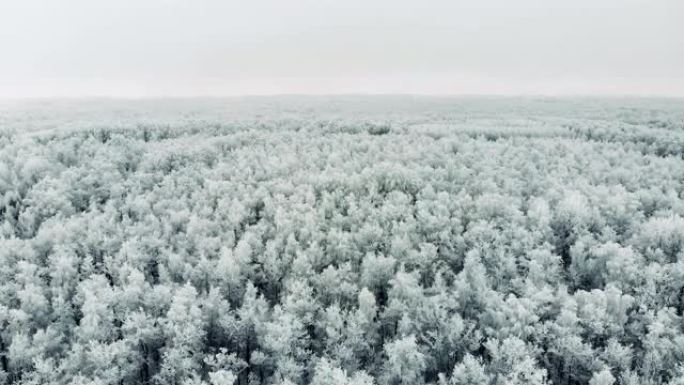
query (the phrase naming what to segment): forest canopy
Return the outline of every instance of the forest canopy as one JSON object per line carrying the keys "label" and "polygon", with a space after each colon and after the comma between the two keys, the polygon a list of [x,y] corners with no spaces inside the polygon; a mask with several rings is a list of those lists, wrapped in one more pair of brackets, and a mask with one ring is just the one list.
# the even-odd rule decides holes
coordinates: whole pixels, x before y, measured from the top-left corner
{"label": "forest canopy", "polygon": [[360,97],[136,102],[84,101],[5,105],[0,110],[0,384],[367,385],[511,385],[515,384],[684,385],[684,104],[670,100],[615,100],[368,98]]}

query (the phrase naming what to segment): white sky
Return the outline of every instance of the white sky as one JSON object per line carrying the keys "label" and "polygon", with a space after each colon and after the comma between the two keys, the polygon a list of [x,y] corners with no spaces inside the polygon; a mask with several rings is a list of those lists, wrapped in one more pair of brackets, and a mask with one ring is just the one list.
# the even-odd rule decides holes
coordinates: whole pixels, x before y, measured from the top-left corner
{"label": "white sky", "polygon": [[684,96],[684,0],[336,0],[59,0],[0,0],[0,97],[114,96],[119,97],[200,96],[295,93],[308,94],[372,93],[471,94],[571,94]]}

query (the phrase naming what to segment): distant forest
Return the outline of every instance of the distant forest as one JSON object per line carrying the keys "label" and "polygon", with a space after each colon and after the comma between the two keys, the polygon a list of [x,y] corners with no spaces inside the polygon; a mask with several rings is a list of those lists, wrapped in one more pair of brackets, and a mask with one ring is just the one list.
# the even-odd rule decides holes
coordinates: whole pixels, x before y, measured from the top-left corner
{"label": "distant forest", "polygon": [[135,102],[81,101],[0,107],[0,384],[313,385],[684,385],[684,102],[669,100],[602,100],[373,98],[322,98]]}

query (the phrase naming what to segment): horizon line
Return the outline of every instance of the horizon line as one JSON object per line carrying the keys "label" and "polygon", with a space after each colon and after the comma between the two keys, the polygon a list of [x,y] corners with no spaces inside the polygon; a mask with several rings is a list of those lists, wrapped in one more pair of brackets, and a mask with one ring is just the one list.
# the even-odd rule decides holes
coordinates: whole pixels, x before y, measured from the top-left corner
{"label": "horizon line", "polygon": [[350,93],[275,93],[213,94],[177,95],[52,95],[43,96],[39,95],[23,96],[0,96],[0,101],[74,101],[83,100],[142,101],[165,100],[210,99],[218,100],[225,99],[272,98],[285,98],[290,97],[313,98],[376,97],[380,98],[385,97],[443,98],[496,99],[523,99],[527,98],[534,99],[615,99],[684,99],[684,95],[660,94],[576,93],[559,93],[555,94],[537,93],[401,93],[374,93],[352,92]]}

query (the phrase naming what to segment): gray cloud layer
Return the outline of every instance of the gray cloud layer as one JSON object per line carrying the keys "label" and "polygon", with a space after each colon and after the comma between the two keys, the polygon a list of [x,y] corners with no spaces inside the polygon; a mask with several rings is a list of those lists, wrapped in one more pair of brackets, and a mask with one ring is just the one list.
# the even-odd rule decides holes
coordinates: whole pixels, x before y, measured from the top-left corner
{"label": "gray cloud layer", "polygon": [[292,1],[148,0],[144,1],[24,0],[0,4],[0,97],[29,96],[179,96],[290,93],[425,93],[448,94],[622,94],[684,96],[684,2],[677,0],[575,0],[393,1]]}

